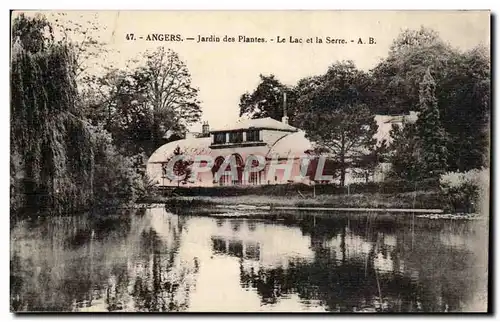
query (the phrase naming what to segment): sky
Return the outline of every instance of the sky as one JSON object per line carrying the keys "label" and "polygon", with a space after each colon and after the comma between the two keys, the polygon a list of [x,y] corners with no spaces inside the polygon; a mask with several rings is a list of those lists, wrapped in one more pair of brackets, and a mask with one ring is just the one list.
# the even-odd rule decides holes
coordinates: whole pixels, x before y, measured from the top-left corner
{"label": "sky", "polygon": [[[443,40],[464,51],[480,44],[490,46],[490,13],[486,11],[269,11],[117,11],[83,12],[66,12],[66,18],[83,24],[90,19],[95,19],[102,28],[94,33],[109,45],[110,52],[108,61],[117,67],[124,67],[127,60],[137,57],[146,50],[162,46],[176,51],[187,66],[192,76],[192,85],[198,88],[203,113],[201,121],[208,121],[211,127],[221,127],[239,120],[239,98],[244,93],[253,91],[259,82],[259,74],[273,74],[283,83],[293,85],[301,78],[324,73],[331,64],[343,60],[352,60],[359,69],[369,70],[385,57],[394,38],[405,28],[419,29],[422,25],[436,30]],[[344,45],[337,44],[277,43],[277,36],[287,39],[291,36],[298,38],[321,37],[324,41],[327,37],[348,39],[348,43]],[[182,38],[193,37],[194,41],[185,40],[181,42],[151,41],[136,39],[153,33],[168,34],[180,34]],[[261,37],[267,39],[267,43],[245,43],[237,42],[239,35],[250,37]],[[198,35],[208,37],[212,35],[220,37],[221,42],[196,43]],[[358,37],[367,42],[371,36],[377,43],[357,45]],[[237,38],[235,43],[222,43],[224,35]],[[134,33],[135,41],[126,40],[126,34]],[[191,130],[201,131],[201,123],[192,126]],[[54,12],[45,12],[49,17]]]}

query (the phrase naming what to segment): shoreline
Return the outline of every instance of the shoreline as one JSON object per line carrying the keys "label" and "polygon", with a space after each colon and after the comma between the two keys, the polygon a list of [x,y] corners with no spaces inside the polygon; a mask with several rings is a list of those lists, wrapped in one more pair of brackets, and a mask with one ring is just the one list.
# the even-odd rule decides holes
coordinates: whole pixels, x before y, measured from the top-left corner
{"label": "shoreline", "polygon": [[268,195],[254,195],[250,194],[235,196],[176,196],[172,197],[154,196],[149,202],[163,205],[169,210],[175,213],[216,217],[249,218],[265,218],[288,212],[297,212],[313,214],[317,212],[324,216],[329,216],[329,214],[342,213],[360,214],[365,213],[377,213],[381,215],[399,216],[414,215],[418,217],[435,219],[439,218],[460,219],[478,218],[478,214],[455,212],[440,207],[443,203],[440,195],[432,191],[420,191],[416,193],[383,194],[373,193],[342,195],[333,195],[329,194],[319,195],[314,198],[303,198],[293,195],[287,197]]}
{"label": "shoreline", "polygon": [[419,191],[415,193],[395,193],[383,194],[379,193],[345,194],[322,194],[315,197],[305,197],[298,195],[279,196],[275,195],[245,194],[234,196],[208,196],[204,195],[192,196],[164,196],[156,195],[149,198],[144,202],[166,204],[171,207],[178,208],[207,207],[219,208],[224,207],[237,207],[249,209],[272,210],[295,210],[358,211],[378,211],[411,212],[434,213],[442,213],[448,210],[443,207],[443,196],[433,191]]}
{"label": "shoreline", "polygon": [[441,209],[413,209],[409,208],[405,209],[385,208],[345,208],[323,207],[287,207],[265,206],[259,206],[244,204],[233,205],[211,204],[202,204],[194,205],[190,207],[169,202],[161,204],[153,204],[157,207],[163,205],[168,211],[178,215],[197,216],[216,218],[274,220],[282,220],[304,216],[320,218],[332,218],[345,215],[350,216],[375,216],[379,218],[393,219],[400,218],[410,218],[455,220],[477,220],[482,218],[479,214],[471,213],[450,213],[446,212]]}
{"label": "shoreline", "polygon": [[443,209],[437,209],[395,208],[356,208],[334,207],[326,207],[304,206],[259,206],[259,207],[246,204],[242,204],[238,205],[215,205],[216,208],[223,209],[248,210],[289,210],[312,211],[329,211],[352,212],[379,212],[402,213],[425,213],[429,214],[444,213]]}

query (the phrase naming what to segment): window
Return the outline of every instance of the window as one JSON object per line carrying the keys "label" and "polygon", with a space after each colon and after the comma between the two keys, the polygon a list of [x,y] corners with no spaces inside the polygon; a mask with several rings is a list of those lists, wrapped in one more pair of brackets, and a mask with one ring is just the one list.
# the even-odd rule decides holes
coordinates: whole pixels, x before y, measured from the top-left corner
{"label": "window", "polygon": [[229,142],[232,143],[239,143],[243,141],[243,133],[241,132],[230,132],[229,137]]}
{"label": "window", "polygon": [[[261,183],[261,174],[262,170],[258,172],[251,171],[249,175],[249,182],[247,183],[257,185]],[[257,159],[253,159],[251,165],[251,169],[259,167],[259,162]],[[256,158],[252,155],[250,155],[249,158]]]}
{"label": "window", "polygon": [[251,172],[249,178],[249,184],[253,184],[256,185],[260,184],[261,178],[260,172]]}
{"label": "window", "polygon": [[224,133],[215,133],[214,136],[214,144],[222,144],[226,143],[226,134]]}
{"label": "window", "polygon": [[247,140],[248,142],[252,142],[259,141],[260,139],[259,134],[259,130],[248,130],[247,133]]}

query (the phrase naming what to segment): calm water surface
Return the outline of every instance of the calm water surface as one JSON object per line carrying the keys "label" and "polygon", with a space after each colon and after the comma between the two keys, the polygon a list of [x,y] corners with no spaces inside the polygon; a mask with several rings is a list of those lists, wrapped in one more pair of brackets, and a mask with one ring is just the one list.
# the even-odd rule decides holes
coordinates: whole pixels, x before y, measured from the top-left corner
{"label": "calm water surface", "polygon": [[17,223],[11,230],[11,309],[15,311],[319,311],[351,312],[356,311],[463,311],[477,307],[478,295],[483,291],[487,270],[475,246],[485,231],[476,229],[472,221],[413,219],[411,215],[395,216],[370,214],[358,215],[337,214],[327,219],[324,214],[294,214],[278,221],[174,215],[161,207],[97,219],[86,216],[41,219]]}

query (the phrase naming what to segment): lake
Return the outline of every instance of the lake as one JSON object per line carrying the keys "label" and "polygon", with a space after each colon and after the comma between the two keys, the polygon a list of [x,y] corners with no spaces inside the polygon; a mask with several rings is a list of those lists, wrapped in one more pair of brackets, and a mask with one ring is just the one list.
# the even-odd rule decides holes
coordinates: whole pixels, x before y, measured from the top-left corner
{"label": "lake", "polygon": [[18,222],[11,227],[11,310],[16,311],[222,311],[254,312],[258,311],[375,312],[442,312],[486,310],[487,264],[485,260],[487,232],[480,221],[427,219],[412,215],[324,213],[283,213],[273,220],[226,218],[173,214],[162,207],[124,211],[99,217],[86,215],[35,219]]}

